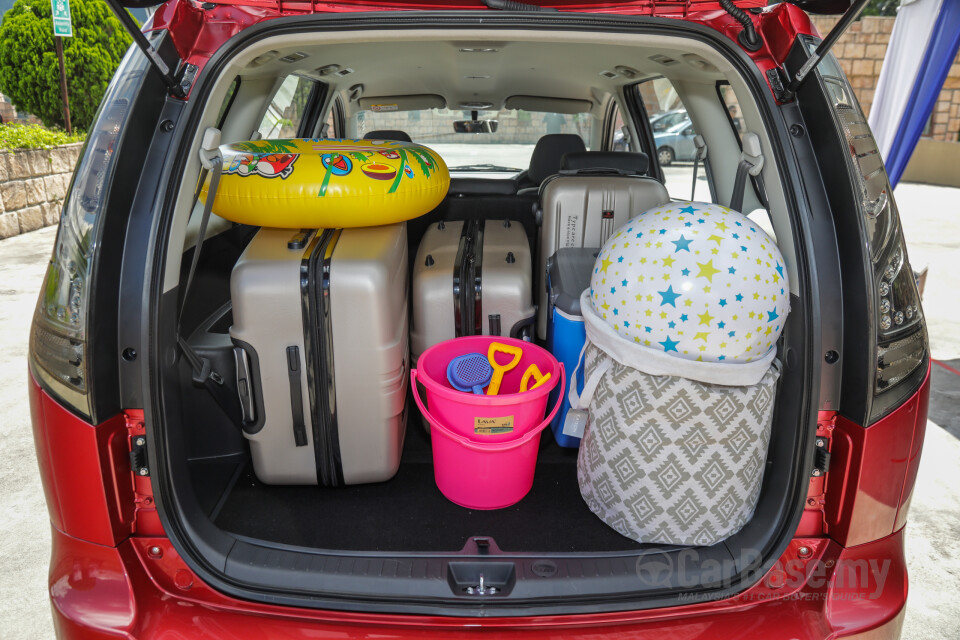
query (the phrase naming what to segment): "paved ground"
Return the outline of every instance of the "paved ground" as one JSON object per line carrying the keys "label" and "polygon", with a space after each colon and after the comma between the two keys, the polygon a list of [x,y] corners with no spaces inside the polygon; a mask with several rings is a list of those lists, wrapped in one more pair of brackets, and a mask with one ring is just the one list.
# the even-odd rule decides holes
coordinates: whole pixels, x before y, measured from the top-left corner
{"label": "paved ground", "polygon": [[[941,363],[934,366],[930,418],[908,526],[907,554],[911,577],[911,590],[903,638],[911,640],[956,639],[960,634],[960,492],[956,470],[960,464],[960,350],[960,271],[956,264],[960,249],[960,213],[954,203],[960,201],[960,190],[907,184],[896,190],[913,265],[928,265],[930,270],[924,298],[933,354]],[[49,552],[49,527],[33,449],[28,406],[25,398],[26,366],[25,360],[29,325],[55,233],[51,228],[0,242],[0,461],[0,576],[0,639],[45,639],[53,637],[46,591],[46,570]]]}
{"label": "paved ground", "polygon": [[50,527],[38,473],[26,393],[27,374],[26,359],[30,323],[57,228],[51,227],[0,242],[0,461],[0,553],[0,573],[4,578],[0,583],[0,638],[47,639],[54,637],[46,591],[46,571],[49,558]]}

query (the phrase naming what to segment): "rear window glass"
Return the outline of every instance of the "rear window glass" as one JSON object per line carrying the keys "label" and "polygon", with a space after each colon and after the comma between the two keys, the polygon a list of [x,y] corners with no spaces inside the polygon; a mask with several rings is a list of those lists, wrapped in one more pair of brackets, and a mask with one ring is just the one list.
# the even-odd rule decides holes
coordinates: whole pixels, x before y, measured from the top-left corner
{"label": "rear window glass", "polygon": [[263,138],[289,138],[297,136],[310,95],[317,83],[313,81],[295,76],[288,76],[283,82],[271,101],[264,115],[258,130]]}
{"label": "rear window glass", "polygon": [[[637,88],[650,122],[654,137],[655,153],[663,172],[667,190],[672,198],[690,199],[693,192],[693,172],[696,149],[694,141],[697,132],[677,91],[668,79],[661,77],[638,83]],[[694,200],[708,202],[712,200],[704,168],[699,165]]]}
{"label": "rear window glass", "polygon": [[565,133],[580,135],[589,150],[594,118],[588,113],[566,114],[525,111],[521,110],[479,111],[477,120],[490,122],[482,126],[484,133],[463,133],[455,131],[454,122],[472,120],[471,111],[443,109],[385,112],[359,111],[354,117],[356,136],[362,138],[369,132],[381,130],[398,130],[406,132],[414,142],[425,144],[439,153],[452,170],[477,171],[496,171],[500,170],[519,171],[528,167],[535,144],[544,134]]}
{"label": "rear window glass", "polygon": [[742,114],[738,100],[732,88],[728,83],[722,82],[717,85],[718,93],[727,110],[731,125],[739,140],[744,130]]}

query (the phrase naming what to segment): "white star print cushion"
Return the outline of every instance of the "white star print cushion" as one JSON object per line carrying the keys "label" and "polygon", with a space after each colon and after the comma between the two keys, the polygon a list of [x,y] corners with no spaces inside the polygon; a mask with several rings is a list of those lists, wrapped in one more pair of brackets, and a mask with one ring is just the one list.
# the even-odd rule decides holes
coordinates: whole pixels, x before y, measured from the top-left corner
{"label": "white star print cushion", "polygon": [[[659,206],[636,216],[608,239],[598,256],[591,281],[590,298],[595,315],[616,335],[637,346],[641,360],[622,363],[646,371],[642,356],[648,350],[671,358],[655,372],[648,373],[683,376],[704,381],[698,370],[731,371],[732,367],[669,366],[671,361],[681,360],[728,365],[754,363],[757,382],[772,360],[789,308],[789,290],[783,258],[773,240],[746,216],[720,205],[687,201]],[[710,374],[711,381],[723,383]]]}

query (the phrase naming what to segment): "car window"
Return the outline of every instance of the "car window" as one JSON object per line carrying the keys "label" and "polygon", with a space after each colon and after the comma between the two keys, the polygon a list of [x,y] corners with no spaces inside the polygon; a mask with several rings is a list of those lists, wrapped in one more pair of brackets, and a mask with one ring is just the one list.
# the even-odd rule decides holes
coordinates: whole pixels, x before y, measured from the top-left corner
{"label": "car window", "polygon": [[723,82],[717,83],[717,90],[721,100],[726,108],[730,119],[731,125],[737,136],[738,140],[740,139],[744,130],[744,127],[741,109],[735,93],[729,83]]}
{"label": "car window", "polygon": [[406,132],[414,142],[425,144],[439,153],[452,170],[483,172],[507,170],[516,172],[527,168],[536,142],[544,135],[556,133],[578,134],[589,149],[594,118],[588,113],[567,114],[504,109],[497,111],[479,111],[477,120],[489,123],[466,128],[485,129],[483,133],[455,132],[454,123],[473,120],[470,110],[431,109],[424,110],[382,112],[360,111],[353,116],[354,132],[359,139],[371,131],[386,130],[398,130]]}
{"label": "car window", "polygon": [[[687,113],[686,109],[675,88],[668,79],[661,77],[639,83],[637,87],[653,131],[656,155],[664,175],[665,185],[672,198],[688,200],[693,192],[693,172],[696,149],[694,141],[697,132]],[[695,200],[710,202],[711,196],[703,165],[698,167]]]}
{"label": "car window", "polygon": [[222,129],[227,116],[235,98],[240,85],[241,80],[239,76],[236,76],[230,85],[219,110],[217,118],[217,128]]}
{"label": "car window", "polygon": [[612,120],[613,124],[610,131],[610,137],[607,141],[607,147],[609,150],[616,151],[631,152],[631,143],[629,137],[629,132],[625,129],[625,125],[619,105],[614,104],[613,109]]}
{"label": "car window", "polygon": [[283,138],[296,137],[305,114],[305,110],[311,94],[317,83],[311,80],[291,75],[285,79],[271,101],[264,115],[258,130],[263,138]]}

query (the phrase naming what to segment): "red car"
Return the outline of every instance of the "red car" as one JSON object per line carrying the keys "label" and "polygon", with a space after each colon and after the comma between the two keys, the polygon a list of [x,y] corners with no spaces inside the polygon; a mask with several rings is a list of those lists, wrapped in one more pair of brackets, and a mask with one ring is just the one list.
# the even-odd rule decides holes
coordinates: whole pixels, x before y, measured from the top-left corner
{"label": "red car", "polygon": [[[361,1],[171,0],[159,6],[141,35],[121,7],[154,4],[148,0],[109,0],[136,37],[107,91],[72,180],[30,336],[29,387],[36,449],[54,536],[48,585],[58,637],[217,638],[453,637],[714,638],[899,638],[908,593],[903,536],[926,425],[930,363],[924,320],[889,182],[862,111],[828,47],[866,3],[860,0],[794,0],[768,6],[766,0],[365,0]],[[338,488],[264,485],[251,470],[249,437],[228,405],[244,395],[231,339],[230,272],[257,228],[199,215],[194,197],[207,128],[216,128],[223,142],[264,138],[362,138],[368,131],[423,140],[447,160],[453,183],[440,209],[475,218],[514,216],[536,235],[537,172],[526,164],[540,135],[573,131],[591,151],[629,150],[649,157],[648,177],[665,184],[672,198],[686,198],[692,181],[698,199],[730,204],[739,162],[758,145],[764,162],[749,164],[742,209],[774,232],[790,273],[790,314],[777,349],[783,366],[761,491],[753,516],[738,533],[709,546],[638,544],[621,536],[586,510],[576,486],[576,455],[543,440],[533,491],[516,506],[495,511],[467,510],[445,501],[437,492],[421,426],[411,417],[399,475],[387,482]],[[701,168],[658,165],[651,117],[683,108],[709,149]],[[848,13],[822,42],[804,11]],[[297,175],[261,164],[246,170],[277,182]],[[437,215],[408,225],[411,243]]]}

